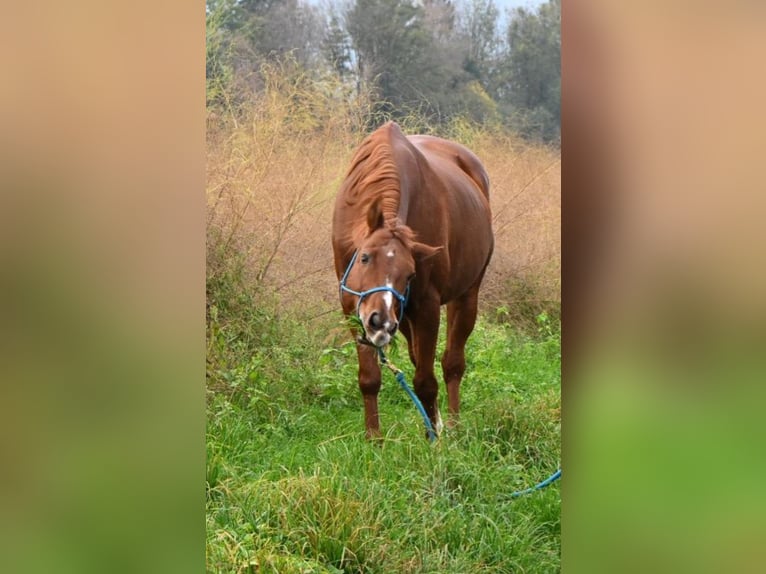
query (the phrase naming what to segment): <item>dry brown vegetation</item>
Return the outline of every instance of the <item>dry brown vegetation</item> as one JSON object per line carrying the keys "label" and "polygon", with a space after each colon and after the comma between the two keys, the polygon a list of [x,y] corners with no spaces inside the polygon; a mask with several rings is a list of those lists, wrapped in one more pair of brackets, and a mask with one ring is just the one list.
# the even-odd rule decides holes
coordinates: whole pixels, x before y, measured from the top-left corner
{"label": "dry brown vegetation", "polygon": [[[365,134],[369,108],[365,97],[353,97],[349,89],[336,81],[316,82],[282,67],[271,66],[261,71],[263,86],[245,105],[238,105],[236,112],[208,111],[207,177],[208,305],[221,305],[219,290],[211,302],[211,291],[235,277],[239,289],[252,289],[262,304],[297,312],[307,320],[337,312],[337,283],[333,270],[330,237],[332,203],[353,152]],[[528,144],[502,131],[476,127],[459,120],[435,130],[416,118],[401,125],[406,133],[427,132],[452,138],[471,147],[483,161],[490,175],[496,249],[483,287],[482,308],[493,317],[529,325],[541,311],[557,316],[560,298],[560,163],[558,150]]]}

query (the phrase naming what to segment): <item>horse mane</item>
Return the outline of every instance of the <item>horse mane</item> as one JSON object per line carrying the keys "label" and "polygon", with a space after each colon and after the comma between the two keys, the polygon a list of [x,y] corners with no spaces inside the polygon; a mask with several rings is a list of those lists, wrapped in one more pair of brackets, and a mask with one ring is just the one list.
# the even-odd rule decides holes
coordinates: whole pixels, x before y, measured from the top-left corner
{"label": "horse mane", "polygon": [[388,123],[365,138],[354,155],[344,181],[345,202],[348,207],[356,206],[355,210],[359,216],[356,225],[349,229],[344,243],[358,245],[369,233],[367,222],[367,214],[375,202],[379,202],[379,208],[383,217],[384,227],[409,248],[414,240],[414,232],[398,218],[401,195],[399,172],[394,160],[390,138],[392,123]]}

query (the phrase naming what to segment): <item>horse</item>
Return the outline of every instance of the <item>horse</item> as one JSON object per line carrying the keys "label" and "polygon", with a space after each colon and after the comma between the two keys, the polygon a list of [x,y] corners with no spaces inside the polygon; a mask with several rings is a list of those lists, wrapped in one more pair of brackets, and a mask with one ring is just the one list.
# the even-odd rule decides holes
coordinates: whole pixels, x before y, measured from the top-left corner
{"label": "horse", "polygon": [[438,386],[434,371],[441,305],[447,305],[447,341],[441,364],[448,397],[448,428],[456,426],[460,412],[459,388],[466,367],[465,346],[476,322],[479,290],[494,248],[487,172],[476,155],[459,143],[427,135],[405,136],[395,122],[388,122],[366,137],[356,151],[335,199],[332,226],[332,245],[343,313],[348,317],[356,315],[361,323],[357,340],[358,383],[364,402],[366,438],[381,437],[377,399],[381,383],[381,371],[377,359],[377,350],[388,344],[399,328],[406,339],[410,359],[415,368],[413,387],[437,433],[444,429],[437,402]]}

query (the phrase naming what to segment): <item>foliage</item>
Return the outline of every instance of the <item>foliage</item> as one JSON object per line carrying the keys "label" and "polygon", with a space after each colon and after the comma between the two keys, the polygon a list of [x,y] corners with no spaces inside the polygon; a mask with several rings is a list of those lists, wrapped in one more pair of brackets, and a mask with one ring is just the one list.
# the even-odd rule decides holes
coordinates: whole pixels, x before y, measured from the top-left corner
{"label": "foliage", "polygon": [[561,7],[560,0],[550,0],[535,13],[520,7],[513,12],[508,31],[508,57],[505,62],[505,76],[502,88],[508,95],[508,102],[514,110],[519,111],[515,119],[515,125],[522,134],[547,141],[560,139],[560,93]]}
{"label": "foliage", "polygon": [[348,28],[357,56],[357,66],[360,79],[376,86],[380,110],[385,113],[417,110],[421,101],[427,115],[434,109],[434,103],[430,97],[434,85],[442,85],[446,79],[437,61],[437,52],[425,25],[423,9],[405,0],[357,0],[347,14]]}
{"label": "foliage", "polygon": [[352,62],[350,38],[348,36],[341,23],[341,17],[336,13],[331,13],[330,22],[327,30],[324,36],[322,46],[325,58],[333,71],[339,76],[343,78],[352,73]]}
{"label": "foliage", "polygon": [[233,2],[225,0],[212,1],[208,0],[206,23],[206,101],[208,106],[216,105],[222,107],[226,106],[225,94],[234,81],[234,76],[231,38],[228,29],[231,17],[231,7]]}
{"label": "foliage", "polygon": [[551,0],[535,9],[515,9],[505,25],[493,0],[468,0],[458,5],[446,0],[359,0],[322,6],[308,0],[207,0],[207,106],[229,111],[245,101],[250,91],[266,89],[260,72],[264,64],[291,60],[303,69],[311,81],[322,81],[328,73],[335,74],[348,89],[356,89],[356,97],[372,95],[365,125],[370,128],[380,124],[382,118],[423,118],[428,125],[447,124],[455,117],[466,117],[486,125],[501,124],[515,130],[524,137],[557,144],[560,124],[560,0]]}
{"label": "foliage", "polygon": [[467,43],[463,68],[481,82],[481,86],[488,86],[496,70],[494,69],[499,59],[499,53],[501,42],[498,36],[498,21],[500,14],[493,0],[471,0],[466,5],[462,14],[461,31]]}

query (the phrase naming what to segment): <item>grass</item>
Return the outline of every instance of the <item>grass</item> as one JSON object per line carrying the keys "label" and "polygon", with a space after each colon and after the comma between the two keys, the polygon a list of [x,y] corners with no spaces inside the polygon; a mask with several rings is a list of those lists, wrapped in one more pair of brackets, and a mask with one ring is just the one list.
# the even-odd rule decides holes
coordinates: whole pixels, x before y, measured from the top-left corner
{"label": "grass", "polygon": [[[216,373],[220,387],[209,392],[207,440],[207,569],[211,572],[277,572],[281,573],[394,572],[557,572],[560,568],[560,493],[558,483],[521,499],[510,499],[510,493],[544,479],[558,467],[560,458],[560,349],[558,333],[542,315],[538,337],[523,335],[508,325],[481,318],[467,348],[468,368],[462,388],[463,419],[459,428],[429,445],[417,412],[387,371],[379,400],[384,441],[379,446],[364,440],[362,400],[356,385],[356,355],[351,342],[323,347],[317,337],[304,332],[299,323],[283,322],[280,343],[262,347],[242,365]],[[411,378],[412,368],[405,357],[406,345],[401,344],[391,357]],[[445,412],[444,397],[443,385],[439,397]]]}

